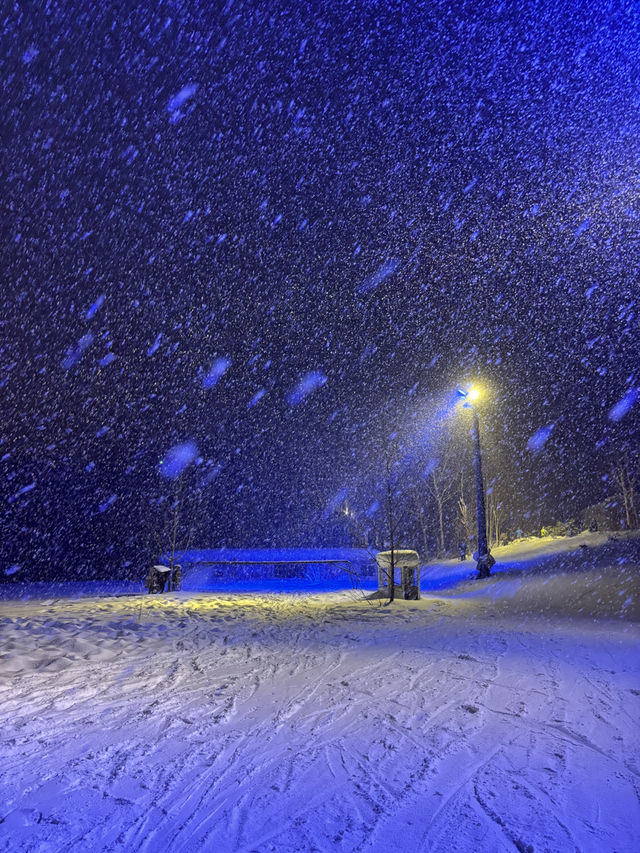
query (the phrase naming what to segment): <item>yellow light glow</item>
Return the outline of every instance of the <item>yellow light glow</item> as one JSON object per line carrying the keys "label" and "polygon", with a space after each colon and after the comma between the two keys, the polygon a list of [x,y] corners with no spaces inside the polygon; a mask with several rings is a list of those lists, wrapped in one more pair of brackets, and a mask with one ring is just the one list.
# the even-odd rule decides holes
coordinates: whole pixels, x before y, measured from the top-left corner
{"label": "yellow light glow", "polygon": [[475,401],[479,398],[480,394],[479,388],[471,387],[467,393],[466,399],[471,402]]}

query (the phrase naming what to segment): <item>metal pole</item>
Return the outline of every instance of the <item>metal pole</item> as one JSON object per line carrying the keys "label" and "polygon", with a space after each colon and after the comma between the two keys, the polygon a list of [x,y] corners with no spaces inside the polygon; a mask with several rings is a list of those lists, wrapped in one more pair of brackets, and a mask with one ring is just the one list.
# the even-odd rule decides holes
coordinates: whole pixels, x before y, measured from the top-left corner
{"label": "metal pole", "polygon": [[479,579],[489,577],[491,567],[495,561],[491,558],[487,540],[485,494],[482,472],[482,467],[478,417],[475,408],[471,406],[473,419],[472,434],[474,446],[474,465],[476,492],[477,522],[478,530],[477,567]]}

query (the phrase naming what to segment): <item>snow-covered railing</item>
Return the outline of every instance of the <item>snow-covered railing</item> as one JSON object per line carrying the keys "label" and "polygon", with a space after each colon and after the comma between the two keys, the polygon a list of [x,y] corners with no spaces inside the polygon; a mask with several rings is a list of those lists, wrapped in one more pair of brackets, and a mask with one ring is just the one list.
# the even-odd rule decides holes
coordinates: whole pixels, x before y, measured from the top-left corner
{"label": "snow-covered railing", "polygon": [[317,559],[319,558],[280,560],[275,559],[257,560],[226,560],[222,559],[210,560],[197,560],[190,562],[183,559],[183,565],[187,565],[191,567],[226,565],[231,566],[242,566],[265,565],[271,566],[286,565],[317,565],[330,564],[338,566],[350,575],[353,587],[358,587],[360,583],[360,574],[356,569],[353,562],[347,559]]}

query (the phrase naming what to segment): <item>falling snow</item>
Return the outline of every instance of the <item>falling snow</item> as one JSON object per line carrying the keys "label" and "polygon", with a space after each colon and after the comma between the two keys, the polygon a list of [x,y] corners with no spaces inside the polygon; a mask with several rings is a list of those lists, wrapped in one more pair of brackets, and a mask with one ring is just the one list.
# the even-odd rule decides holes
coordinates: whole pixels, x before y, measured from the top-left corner
{"label": "falling snow", "polygon": [[527,443],[527,448],[535,452],[542,450],[553,432],[554,424],[550,424],[540,428],[529,440]]}
{"label": "falling snow", "polygon": [[169,449],[160,463],[159,470],[160,474],[165,478],[170,479],[174,479],[180,475],[194,460],[197,456],[198,452],[196,444],[190,440],[174,446]]}
{"label": "falling snow", "polygon": [[[215,16],[185,4],[169,9],[126,2],[120,15],[97,3],[47,6],[46,37],[28,4],[14,6],[4,20],[3,110],[9,133],[3,162],[7,217],[3,259],[5,294],[1,363],[6,498],[16,494],[11,475],[38,478],[39,488],[5,506],[3,558],[8,566],[30,554],[42,571],[74,571],[98,558],[112,571],[151,560],[157,519],[148,512],[171,497],[157,460],[187,436],[197,444],[206,466],[224,465],[219,478],[189,497],[198,537],[214,544],[331,541],[321,507],[343,487],[372,540],[382,535],[382,511],[370,519],[366,511],[379,497],[385,437],[399,427],[402,457],[416,438],[447,422],[443,398],[461,382],[476,381],[487,388],[481,420],[488,484],[501,501],[507,533],[576,520],[590,507],[616,498],[610,468],[637,453],[638,419],[638,145],[636,72],[640,39],[639,11],[633,4],[579,5],[565,16],[555,3],[532,8],[500,3],[455,7],[440,0],[418,10],[360,3],[337,12],[227,3]],[[433,538],[411,510],[402,537],[433,554]],[[107,527],[91,521],[96,493],[118,495]],[[444,506],[447,548],[457,543],[455,499]],[[459,456],[468,460],[468,427],[462,422]],[[423,522],[439,525],[431,502]],[[472,506],[472,475],[468,473],[466,503]]]}
{"label": "falling snow", "polygon": [[[597,530],[618,536],[640,526],[640,231],[639,5],[625,0],[602,3],[400,3],[298,4],[271,2],[116,4],[72,0],[64,3],[9,3],[2,17],[3,180],[0,476],[0,575],[3,585],[113,580],[139,583],[171,538],[198,548],[360,547],[375,551],[394,544],[419,551],[422,563],[476,550],[477,496],[484,493],[489,546]],[[496,801],[481,786],[464,809],[492,816],[491,833],[503,824]],[[398,777],[397,796],[430,769],[416,765],[413,780]],[[461,406],[457,389],[479,389],[474,406]],[[229,833],[242,837],[246,811],[230,819]],[[448,786],[438,814],[448,814],[458,801]],[[340,784],[342,757],[332,752],[328,766]],[[336,850],[347,836],[343,825],[331,837]],[[587,734],[575,731],[564,740],[574,746]],[[369,802],[397,788],[385,782]],[[598,849],[617,849],[607,834]],[[286,774],[269,783],[286,790]]]}
{"label": "falling snow", "polygon": [[321,371],[311,371],[300,378],[296,385],[287,395],[287,399],[291,406],[296,406],[301,403],[312,393],[323,386],[328,379]]}
{"label": "falling snow", "polygon": [[210,388],[214,387],[231,366],[232,362],[230,359],[221,357],[215,360],[211,367],[203,378],[202,382],[203,388]]}

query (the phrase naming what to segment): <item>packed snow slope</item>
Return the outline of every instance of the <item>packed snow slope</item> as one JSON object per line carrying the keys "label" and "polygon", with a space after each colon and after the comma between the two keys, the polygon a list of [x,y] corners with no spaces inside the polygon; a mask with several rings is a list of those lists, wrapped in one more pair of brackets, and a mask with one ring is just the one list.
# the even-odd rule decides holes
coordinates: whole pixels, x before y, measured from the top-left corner
{"label": "packed snow slope", "polygon": [[429,566],[423,572],[424,600],[384,606],[350,590],[319,593],[213,592],[0,601],[0,849],[14,851],[358,851],[637,851],[640,812],[639,539],[575,538],[576,542],[507,548],[489,581],[473,581],[472,563]]}
{"label": "packed snow slope", "polygon": [[493,612],[558,615],[570,618],[589,616],[596,618],[615,617],[640,620],[640,597],[638,593],[638,568],[640,564],[640,535],[636,532],[610,534],[586,532],[572,537],[533,538],[517,541],[491,551],[497,561],[490,578],[481,583],[476,581],[475,563],[470,559],[460,562],[450,560],[425,567],[421,574],[422,593],[440,592],[452,598],[491,598]]}

